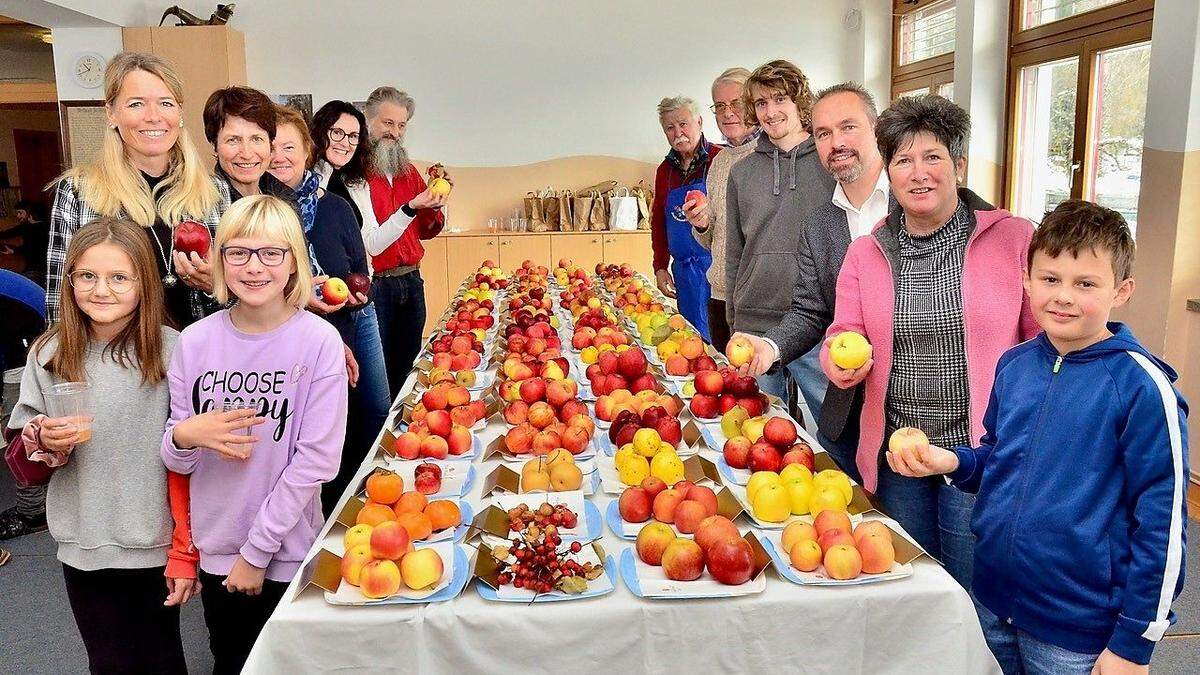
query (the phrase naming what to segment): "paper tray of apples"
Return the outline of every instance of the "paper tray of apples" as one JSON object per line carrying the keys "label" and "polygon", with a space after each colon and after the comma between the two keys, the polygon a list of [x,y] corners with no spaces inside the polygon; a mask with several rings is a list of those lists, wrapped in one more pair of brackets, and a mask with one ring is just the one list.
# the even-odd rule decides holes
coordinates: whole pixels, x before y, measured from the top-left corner
{"label": "paper tray of apples", "polygon": [[426,460],[422,462],[389,458],[377,464],[399,475],[403,480],[405,485],[421,491],[421,483],[415,479],[419,465],[429,463],[437,465],[441,470],[440,486],[432,493],[425,493],[429,499],[454,498],[466,496],[476,479],[477,471],[475,465],[459,461],[438,461]]}
{"label": "paper tray of apples", "polygon": [[[482,507],[496,506],[506,512],[523,504],[536,511],[543,503],[554,505],[563,505],[577,516],[576,526],[572,528],[559,527],[558,531],[562,541],[567,543],[578,540],[589,541],[599,538],[602,534],[603,528],[602,517],[597,507],[591,502],[585,499],[582,491],[570,491],[553,493],[505,494],[496,495],[484,501]],[[507,545],[508,540],[485,532],[481,536],[482,541],[489,546]]]}
{"label": "paper tray of apples", "polygon": [[[584,476],[580,488],[585,496],[589,496],[601,490],[602,481],[594,460],[590,459],[584,459],[574,462]],[[516,473],[521,474],[528,463],[537,460],[518,460],[506,458],[501,461],[505,466]],[[540,491],[526,491],[522,488],[521,494],[540,494]]]}
{"label": "paper tray of apples", "polygon": [[[766,574],[761,574],[739,585],[727,585],[716,580],[705,567],[699,577],[690,581],[679,581],[668,578],[663,566],[654,566],[642,561],[635,551],[635,547],[629,547],[622,551],[618,564],[622,579],[627,587],[638,597],[654,599],[686,599],[732,597],[761,593],[766,588]],[[705,565],[688,559],[698,555],[703,561],[703,554],[697,545],[695,550],[686,551],[691,555],[681,555],[679,561],[667,562],[668,565],[690,566]]]}
{"label": "paper tray of apples", "polygon": [[[343,606],[369,606],[399,604],[414,604],[444,601],[458,596],[471,575],[468,552],[464,547],[448,541],[421,547],[409,552],[397,563],[390,561],[374,561],[375,565],[364,571],[359,586],[352,585],[343,577],[336,592],[325,592],[324,596],[327,604]],[[442,571],[437,581],[432,586],[419,590],[410,589],[403,580],[407,578],[414,583],[424,575],[428,575],[430,566],[435,574],[437,564],[429,554],[421,554],[406,565],[404,560],[416,550],[431,549],[440,557]],[[364,586],[369,589],[376,583],[385,592],[399,581],[399,588],[392,596],[374,599],[364,594]]]}
{"label": "paper tray of apples", "polygon": [[[606,493],[619,495],[629,486],[620,479],[619,472],[615,465],[615,457],[603,453],[596,456],[595,462],[600,481],[601,490]],[[694,449],[687,453],[677,450],[677,454],[681,459],[685,459],[696,453]]]}
{"label": "paper tray of apples", "polygon": [[[802,585],[839,586],[853,586],[906,578],[914,573],[912,562],[902,563],[895,559],[895,551],[890,543],[875,542],[863,529],[873,527],[865,523],[882,523],[884,531],[891,530],[890,537],[905,536],[895,521],[887,518],[867,518],[853,514],[850,519],[854,530],[841,537],[835,534],[823,545],[812,538],[815,530],[807,534],[793,534],[789,529],[763,532],[762,541],[781,576],[791,582]],[[828,565],[835,565],[840,578],[834,578]],[[830,550],[840,545],[848,546],[851,550],[843,548],[836,552]],[[789,537],[788,548],[784,546],[785,537]],[[870,572],[872,564],[876,566],[875,572]]]}
{"label": "paper tray of apples", "polygon": [[[671,489],[680,493],[671,505],[665,501],[659,504],[659,512],[657,516],[653,508],[656,495],[649,498],[649,503],[626,505],[627,513],[621,514],[623,499],[612,500],[606,508],[605,519],[611,531],[620,538],[631,541],[636,539],[641,530],[649,523],[654,522],[666,525],[679,537],[691,538],[707,518],[717,515],[717,499],[713,486],[704,484],[696,485],[686,481],[680,481],[684,486]],[[630,511],[636,512],[640,508],[646,519],[638,522],[631,522],[625,519]],[[686,514],[681,513],[678,506],[687,501],[699,503],[703,508],[693,506],[685,507]],[[671,518],[672,522],[661,521],[659,518]],[[687,533],[680,529],[683,522]],[[650,508],[649,514],[643,509]],[[667,492],[665,488],[659,491]]]}

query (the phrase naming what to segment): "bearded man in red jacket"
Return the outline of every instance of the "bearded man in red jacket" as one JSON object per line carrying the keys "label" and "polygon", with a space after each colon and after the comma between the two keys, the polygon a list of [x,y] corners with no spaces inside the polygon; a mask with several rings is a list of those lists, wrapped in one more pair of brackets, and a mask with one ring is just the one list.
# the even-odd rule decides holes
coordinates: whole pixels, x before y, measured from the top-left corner
{"label": "bearded man in red jacket", "polygon": [[424,251],[421,241],[431,239],[441,232],[446,222],[442,209],[447,196],[431,194],[421,173],[410,161],[404,142],[407,126],[415,111],[415,103],[410,95],[393,87],[385,86],[374,90],[367,99],[365,112],[372,146],[371,163],[367,178],[374,219],[364,217],[363,237],[373,270],[372,299],[376,307],[389,384],[393,399],[403,385],[421,347],[426,315],[424,287],[419,268]]}

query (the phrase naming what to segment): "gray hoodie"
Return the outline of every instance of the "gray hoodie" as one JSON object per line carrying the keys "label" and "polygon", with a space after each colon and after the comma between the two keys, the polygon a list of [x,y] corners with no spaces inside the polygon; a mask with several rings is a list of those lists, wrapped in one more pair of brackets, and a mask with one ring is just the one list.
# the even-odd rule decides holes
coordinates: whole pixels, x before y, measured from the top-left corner
{"label": "gray hoodie", "polygon": [[831,200],[835,185],[834,179],[821,165],[811,136],[787,153],[782,151],[764,134],[760,135],[754,152],[739,161],[731,170],[726,197],[727,221],[726,246],[726,309],[728,322],[732,330],[760,334],[777,325],[788,309],[799,268],[798,258],[801,230],[810,212]]}

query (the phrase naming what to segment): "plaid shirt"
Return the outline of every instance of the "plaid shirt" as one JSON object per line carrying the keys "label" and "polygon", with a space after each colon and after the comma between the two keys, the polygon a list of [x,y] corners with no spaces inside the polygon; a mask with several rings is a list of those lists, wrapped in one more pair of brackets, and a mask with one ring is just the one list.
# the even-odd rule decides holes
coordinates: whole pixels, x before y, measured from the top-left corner
{"label": "plaid shirt", "polygon": [[966,246],[973,228],[970,212],[962,201],[948,223],[930,235],[916,237],[906,233],[902,211],[899,235],[900,268],[895,276],[895,294],[893,365],[890,373],[885,408],[887,435],[900,427],[916,427],[926,432],[933,443],[945,447],[968,443],[970,439],[970,403],[962,305],[962,272]]}
{"label": "plaid shirt", "polygon": [[[47,255],[46,296],[46,314],[48,325],[58,321],[60,295],[62,291],[67,250],[72,236],[80,227],[103,217],[83,200],[79,187],[73,177],[65,177],[57,185],[50,217],[50,236]],[[230,203],[230,196],[228,188],[223,181],[212,179],[219,192],[218,204],[203,220],[215,238],[217,224]],[[192,316],[177,318],[197,320],[216,309],[216,305],[205,293],[192,289],[190,301]]]}

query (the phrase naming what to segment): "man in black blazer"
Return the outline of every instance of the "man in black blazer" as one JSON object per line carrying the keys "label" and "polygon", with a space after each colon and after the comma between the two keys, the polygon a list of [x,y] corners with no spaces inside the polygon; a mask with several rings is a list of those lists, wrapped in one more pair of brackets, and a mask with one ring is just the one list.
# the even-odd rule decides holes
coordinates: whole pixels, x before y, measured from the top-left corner
{"label": "man in black blazer", "polygon": [[[812,109],[813,133],[820,161],[838,182],[831,201],[816,208],[802,226],[798,255],[800,272],[793,290],[790,306],[780,323],[760,337],[742,333],[734,334],[746,338],[755,348],[754,358],[741,371],[755,376],[801,356],[822,342],[833,319],[837,277],[851,239],[869,234],[893,206],[887,175],[875,139],[876,106],[870,94],[857,83],[842,83],[820,92]],[[858,416],[861,406],[861,386],[844,391],[830,384],[818,418],[818,440],[845,471],[858,480],[855,458],[858,436]]]}

